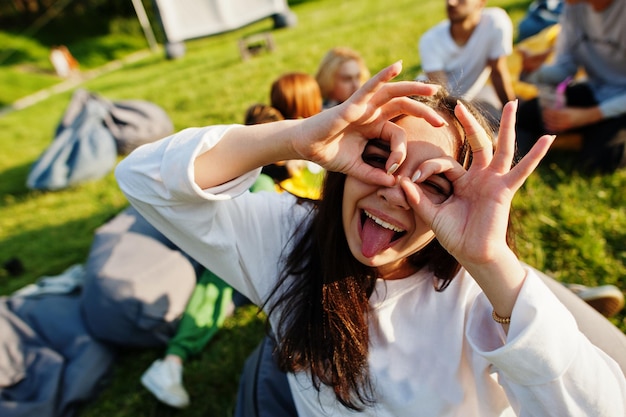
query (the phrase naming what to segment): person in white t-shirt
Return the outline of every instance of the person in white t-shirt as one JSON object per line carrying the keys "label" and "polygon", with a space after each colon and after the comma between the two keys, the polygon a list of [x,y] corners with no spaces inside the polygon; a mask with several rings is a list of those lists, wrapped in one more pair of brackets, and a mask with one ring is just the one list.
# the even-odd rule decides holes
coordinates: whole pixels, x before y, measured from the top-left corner
{"label": "person in white t-shirt", "polygon": [[486,0],[446,0],[446,9],[448,18],[428,30],[419,40],[419,52],[423,74],[419,75],[417,80],[427,80],[442,84],[452,93],[463,97],[468,100],[477,100],[491,107],[491,112],[497,116],[506,102],[516,99],[507,63],[507,56],[512,53],[513,41],[512,42],[513,27],[510,17],[502,8],[485,8]]}

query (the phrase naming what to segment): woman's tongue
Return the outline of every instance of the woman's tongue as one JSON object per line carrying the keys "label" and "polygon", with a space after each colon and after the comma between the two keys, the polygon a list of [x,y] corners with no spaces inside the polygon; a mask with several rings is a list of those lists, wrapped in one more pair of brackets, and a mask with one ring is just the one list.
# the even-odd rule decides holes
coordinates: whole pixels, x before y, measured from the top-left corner
{"label": "woman's tongue", "polygon": [[361,237],[362,243],[361,249],[364,256],[368,258],[375,255],[388,247],[395,234],[394,231],[383,227],[379,225],[370,218],[366,218],[363,224]]}

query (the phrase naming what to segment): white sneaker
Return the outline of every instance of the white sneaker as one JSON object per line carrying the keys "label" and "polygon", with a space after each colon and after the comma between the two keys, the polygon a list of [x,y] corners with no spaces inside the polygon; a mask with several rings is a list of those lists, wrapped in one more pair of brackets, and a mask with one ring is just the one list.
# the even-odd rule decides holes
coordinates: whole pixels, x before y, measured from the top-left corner
{"label": "white sneaker", "polygon": [[596,287],[589,287],[579,284],[568,284],[566,286],[573,292],[599,312],[606,317],[609,318],[613,316],[623,309],[625,302],[625,298],[620,289],[613,285],[604,285]]}
{"label": "white sneaker", "polygon": [[170,360],[163,360],[159,359],[154,362],[144,373],[141,378],[141,383],[160,401],[172,407],[179,408],[184,408],[188,406],[190,402],[188,394],[182,384],[182,365]]}

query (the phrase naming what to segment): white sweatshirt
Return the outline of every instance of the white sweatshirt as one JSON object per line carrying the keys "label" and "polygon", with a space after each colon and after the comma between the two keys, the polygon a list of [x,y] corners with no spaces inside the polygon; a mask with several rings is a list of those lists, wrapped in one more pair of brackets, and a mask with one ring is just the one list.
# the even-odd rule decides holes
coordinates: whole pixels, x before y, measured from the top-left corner
{"label": "white sweatshirt", "polygon": [[[626,413],[626,381],[618,365],[580,333],[572,316],[533,272],[529,271],[513,311],[508,337],[491,317],[491,306],[473,279],[463,270],[442,293],[434,292],[431,275],[422,272],[402,280],[378,282],[370,302],[373,309],[369,362],[377,403],[359,415],[376,417],[453,416],[465,417],[518,416],[624,417]],[[287,193],[247,192],[259,172],[251,172],[233,181],[211,189],[201,190],[193,180],[193,162],[197,155],[209,150],[229,127],[190,128],[163,140],[139,147],[115,169],[119,185],[130,201],[146,218],[182,249],[256,303],[264,302],[281,272],[283,249],[308,211]],[[354,416],[352,412],[340,405],[326,386],[319,392],[312,388],[309,374],[289,375],[290,387],[300,416]]]}

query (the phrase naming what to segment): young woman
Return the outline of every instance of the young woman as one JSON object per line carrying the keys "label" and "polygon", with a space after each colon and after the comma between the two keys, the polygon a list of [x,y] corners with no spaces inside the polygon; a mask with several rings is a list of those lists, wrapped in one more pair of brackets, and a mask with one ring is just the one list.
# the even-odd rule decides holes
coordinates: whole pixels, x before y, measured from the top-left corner
{"label": "young woman", "polygon": [[[251,126],[221,126],[187,129],[164,140],[141,147],[119,165],[116,174],[122,189],[142,214],[183,249],[266,310],[276,336],[278,364],[285,370],[299,416],[351,416],[357,409],[367,416],[492,416],[515,415],[620,416],[626,412],[626,381],[617,363],[593,345],[577,328],[575,320],[536,274],[520,262],[506,241],[511,198],[546,153],[554,137],[544,135],[513,169],[515,102],[505,105],[495,153],[489,133],[466,106],[439,94],[435,86],[411,82],[388,82],[401,71],[399,62],[378,73],[346,102],[309,118]],[[285,159],[308,159],[329,171],[320,202],[305,202],[287,194],[246,192],[263,165]]]}

